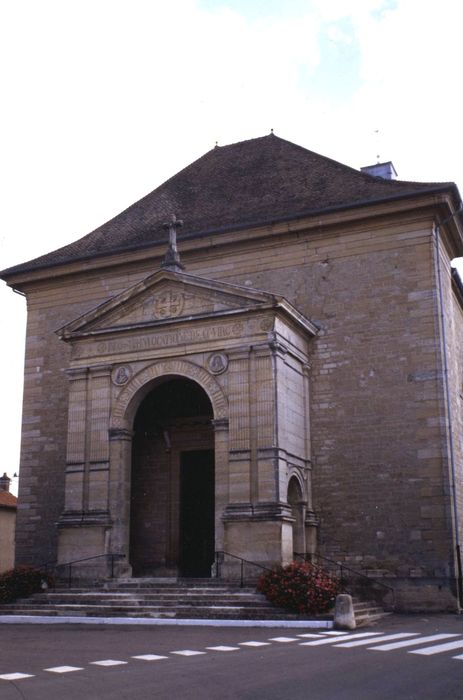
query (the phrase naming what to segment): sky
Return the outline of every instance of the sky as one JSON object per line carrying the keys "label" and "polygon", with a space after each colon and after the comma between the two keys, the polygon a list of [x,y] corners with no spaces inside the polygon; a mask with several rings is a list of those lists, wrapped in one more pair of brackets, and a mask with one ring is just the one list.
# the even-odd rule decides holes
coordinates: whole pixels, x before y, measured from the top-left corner
{"label": "sky", "polygon": [[[463,5],[459,0],[237,0],[13,0],[0,0],[0,269],[28,260],[78,239],[129,206],[211,148],[268,134],[272,128],[276,135],[356,168],[392,159],[400,179],[424,181],[455,181],[463,193],[463,162],[461,142],[461,36]],[[3,393],[0,409],[2,447],[0,470],[11,475],[18,470],[24,352],[25,300],[0,282],[0,307],[4,323],[0,351]]]}

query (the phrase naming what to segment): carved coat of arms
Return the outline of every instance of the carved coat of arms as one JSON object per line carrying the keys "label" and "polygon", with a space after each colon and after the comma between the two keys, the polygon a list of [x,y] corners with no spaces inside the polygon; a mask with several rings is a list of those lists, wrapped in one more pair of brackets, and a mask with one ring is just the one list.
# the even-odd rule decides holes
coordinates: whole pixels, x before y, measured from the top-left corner
{"label": "carved coat of arms", "polygon": [[154,311],[156,318],[160,318],[160,319],[179,316],[183,310],[184,304],[184,293],[172,290],[168,290],[156,296],[154,300]]}

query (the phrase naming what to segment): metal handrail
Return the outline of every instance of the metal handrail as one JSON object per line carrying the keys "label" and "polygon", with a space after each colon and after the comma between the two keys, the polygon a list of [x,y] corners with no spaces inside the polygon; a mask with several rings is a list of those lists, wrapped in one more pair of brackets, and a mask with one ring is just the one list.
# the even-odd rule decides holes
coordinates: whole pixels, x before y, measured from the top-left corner
{"label": "metal handrail", "polygon": [[37,567],[40,569],[44,569],[47,574],[50,569],[55,572],[59,568],[69,566],[68,581],[68,587],[70,588],[72,584],[72,566],[75,564],[84,562],[105,557],[106,558],[110,557],[111,567],[111,573],[110,578],[114,578],[114,563],[115,559],[120,559],[125,558],[125,554],[117,553],[103,553],[105,554],[95,555],[88,557],[73,560],[69,562],[58,563],[54,562],[46,562]]}
{"label": "metal handrail", "polygon": [[313,558],[320,559],[324,561],[337,566],[339,570],[339,575],[342,587],[345,589],[345,581],[344,572],[348,572],[353,575],[366,580],[370,584],[375,584],[385,589],[392,594],[392,607],[395,607],[395,591],[394,587],[383,582],[373,577],[371,577],[361,572],[355,570],[338,561],[333,560],[317,553],[311,554],[304,554],[295,552],[293,556],[298,557],[313,564]]}
{"label": "metal handrail", "polygon": [[224,556],[225,555],[240,561],[240,587],[243,588],[244,586],[244,564],[248,564],[256,567],[262,570],[271,572],[271,569],[262,565],[229,552],[224,550],[217,550],[215,553],[215,560],[216,566],[217,578],[220,578],[220,555],[222,555],[222,564]]}

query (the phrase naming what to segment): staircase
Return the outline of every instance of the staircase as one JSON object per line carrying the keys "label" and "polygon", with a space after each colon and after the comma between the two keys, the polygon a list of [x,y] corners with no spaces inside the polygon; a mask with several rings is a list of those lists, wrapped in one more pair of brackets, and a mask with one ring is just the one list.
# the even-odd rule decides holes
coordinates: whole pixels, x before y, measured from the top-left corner
{"label": "staircase", "polygon": [[388,615],[393,614],[386,611],[374,601],[366,601],[355,598],[353,600],[354,615],[357,627],[367,626],[373,624]]}
{"label": "staircase", "polygon": [[[249,620],[299,620],[320,619],[331,620],[333,616],[329,614],[314,616],[294,614],[274,606],[252,586],[240,587],[238,583],[226,582],[216,579],[189,579],[185,580],[141,579],[114,579],[85,588],[56,588],[0,607],[0,616],[12,615],[27,616],[121,618],[181,619]],[[373,623],[388,614],[374,602],[366,602],[355,598],[354,603],[356,626],[365,626]]]}
{"label": "staircase", "polygon": [[[112,617],[169,619],[274,620],[302,620],[311,618],[289,613],[272,605],[265,597],[250,586],[241,588],[238,584],[212,579],[177,581],[154,579],[133,579],[109,581],[91,588],[60,588],[34,595],[0,607],[0,615],[88,617]],[[320,618],[332,619],[329,615]]]}

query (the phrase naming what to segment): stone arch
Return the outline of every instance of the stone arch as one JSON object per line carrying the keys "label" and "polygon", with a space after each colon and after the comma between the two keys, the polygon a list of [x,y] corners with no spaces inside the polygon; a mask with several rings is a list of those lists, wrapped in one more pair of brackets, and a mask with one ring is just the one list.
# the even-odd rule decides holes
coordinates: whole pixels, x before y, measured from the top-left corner
{"label": "stone arch", "polygon": [[222,389],[215,379],[203,368],[188,361],[176,360],[161,361],[154,363],[134,375],[118,396],[112,412],[110,429],[130,429],[137,409],[141,401],[148,392],[153,380],[170,375],[176,375],[190,379],[198,383],[208,396],[212,405],[215,420],[228,418],[228,404],[227,399]]}
{"label": "stone arch", "polygon": [[306,550],[305,531],[305,523],[306,499],[304,495],[304,487],[299,475],[296,471],[289,475],[287,493],[287,501],[291,508],[293,519],[293,550],[294,554],[305,554]]}
{"label": "stone arch", "polygon": [[305,481],[299,470],[295,468],[293,468],[289,471],[287,485],[287,503],[291,505],[297,498],[297,501],[306,504],[307,500],[306,495],[306,486]]}

